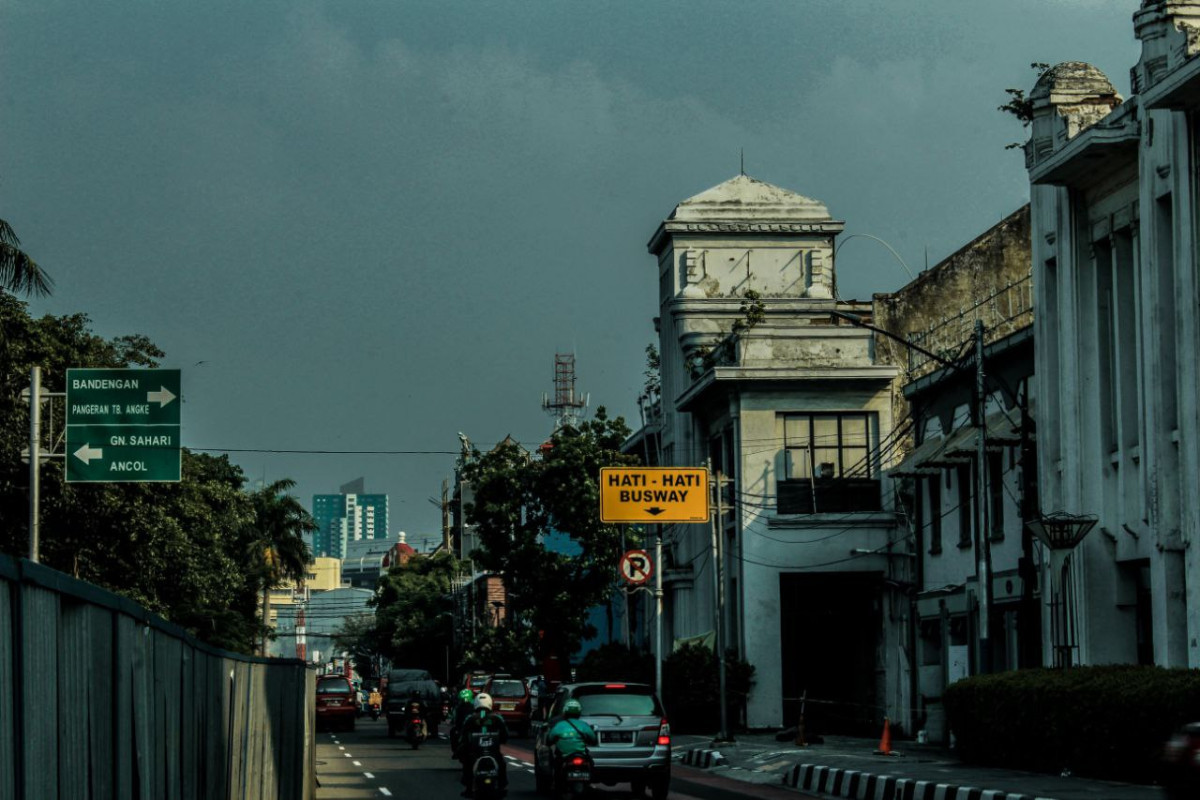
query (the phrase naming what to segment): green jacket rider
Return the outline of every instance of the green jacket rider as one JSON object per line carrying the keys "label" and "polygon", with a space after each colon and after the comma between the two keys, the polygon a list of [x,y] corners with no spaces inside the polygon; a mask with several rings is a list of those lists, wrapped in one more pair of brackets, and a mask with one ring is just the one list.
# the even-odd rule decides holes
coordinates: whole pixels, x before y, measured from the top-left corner
{"label": "green jacket rider", "polygon": [[572,698],[565,703],[563,711],[564,717],[552,727],[547,735],[546,742],[556,748],[557,754],[561,757],[568,757],[577,753],[586,752],[587,745],[596,746],[599,740],[594,729],[580,718],[582,711],[580,702]]}

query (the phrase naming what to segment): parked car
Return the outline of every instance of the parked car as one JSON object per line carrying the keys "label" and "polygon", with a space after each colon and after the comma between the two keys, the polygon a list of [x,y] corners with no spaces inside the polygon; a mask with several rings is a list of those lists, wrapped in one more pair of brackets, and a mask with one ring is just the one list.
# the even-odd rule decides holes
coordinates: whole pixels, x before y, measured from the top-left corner
{"label": "parked car", "polygon": [[1192,723],[1185,726],[1166,743],[1163,756],[1164,766],[1161,781],[1166,793],[1167,800],[1192,800],[1200,796],[1200,723]]}
{"label": "parked car", "polygon": [[493,701],[493,711],[502,717],[511,731],[517,736],[527,736],[532,722],[532,705],[530,691],[524,680],[507,674],[494,674],[482,690],[490,695]]}
{"label": "parked car", "polygon": [[407,720],[407,702],[415,691],[424,706],[426,715],[425,720],[431,735],[436,735],[441,713],[441,695],[440,690],[428,671],[419,669],[394,669],[388,672],[388,677],[384,708],[387,717],[389,738],[403,733]]}
{"label": "parked car", "polygon": [[483,671],[475,671],[464,673],[461,684],[462,687],[470,689],[476,693],[483,691],[484,687],[493,674],[489,672]]}
{"label": "parked car", "polygon": [[355,727],[355,722],[358,712],[358,705],[352,683],[344,675],[328,675],[318,677],[316,688],[316,718],[318,727],[341,728],[352,731]]}
{"label": "parked car", "polygon": [[549,730],[562,716],[563,707],[568,699],[578,700],[582,707],[582,718],[597,731],[599,745],[588,748],[593,760],[592,781],[609,785],[622,782],[632,782],[635,796],[640,796],[648,787],[654,800],[667,798],[670,782],[671,744],[669,724],[660,702],[649,685],[630,683],[580,683],[560,686],[544,720],[538,722],[534,747],[536,784],[539,792],[549,792],[553,785],[552,747],[544,741]]}

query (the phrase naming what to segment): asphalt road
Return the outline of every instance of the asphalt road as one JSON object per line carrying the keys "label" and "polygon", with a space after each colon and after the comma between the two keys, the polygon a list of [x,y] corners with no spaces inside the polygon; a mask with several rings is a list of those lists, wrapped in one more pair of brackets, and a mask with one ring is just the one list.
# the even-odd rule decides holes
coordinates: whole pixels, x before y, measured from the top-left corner
{"label": "asphalt road", "polygon": [[[353,732],[319,732],[317,742],[318,800],[355,800],[359,798],[397,797],[436,800],[456,800],[462,791],[459,763],[450,758],[448,745],[444,739],[431,740],[413,751],[403,739],[388,739],[385,722],[361,718]],[[745,798],[767,798],[771,800],[794,800],[811,796],[787,789],[743,783],[678,765],[673,767],[670,797],[680,800],[741,800]],[[533,800],[540,797],[535,792],[532,770],[532,738],[515,739],[503,748],[509,764],[509,800]],[[589,796],[595,800],[630,800],[633,796],[627,783],[612,787],[597,787]]]}

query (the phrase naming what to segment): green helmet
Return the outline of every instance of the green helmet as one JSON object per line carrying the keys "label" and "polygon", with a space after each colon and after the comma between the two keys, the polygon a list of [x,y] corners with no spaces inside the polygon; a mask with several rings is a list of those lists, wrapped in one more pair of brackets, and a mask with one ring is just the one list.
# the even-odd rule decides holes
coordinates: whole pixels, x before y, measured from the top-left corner
{"label": "green helmet", "polygon": [[473,702],[474,694],[469,688],[464,688],[459,692],[458,697],[461,702],[468,703]]}
{"label": "green helmet", "polygon": [[564,716],[568,718],[580,718],[582,711],[582,707],[578,700],[572,699],[566,702],[563,709]]}

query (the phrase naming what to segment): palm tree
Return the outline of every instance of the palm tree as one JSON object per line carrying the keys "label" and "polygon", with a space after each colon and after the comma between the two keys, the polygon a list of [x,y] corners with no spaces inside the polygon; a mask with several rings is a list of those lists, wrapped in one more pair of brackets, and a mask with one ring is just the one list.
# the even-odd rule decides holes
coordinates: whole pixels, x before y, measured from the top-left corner
{"label": "palm tree", "polygon": [[20,241],[11,227],[6,221],[0,218],[0,289],[27,295],[34,294],[45,296],[50,294],[53,281],[27,254],[20,249]]}
{"label": "palm tree", "polygon": [[296,486],[292,479],[283,479],[262,487],[252,494],[255,536],[254,541],[255,552],[251,557],[262,558],[262,567],[258,572],[263,600],[263,626],[262,653],[266,655],[267,629],[269,618],[270,590],[286,582],[299,582],[305,577],[310,559],[310,551],[303,538],[304,533],[316,530],[318,526],[296,498],[287,493]]}

